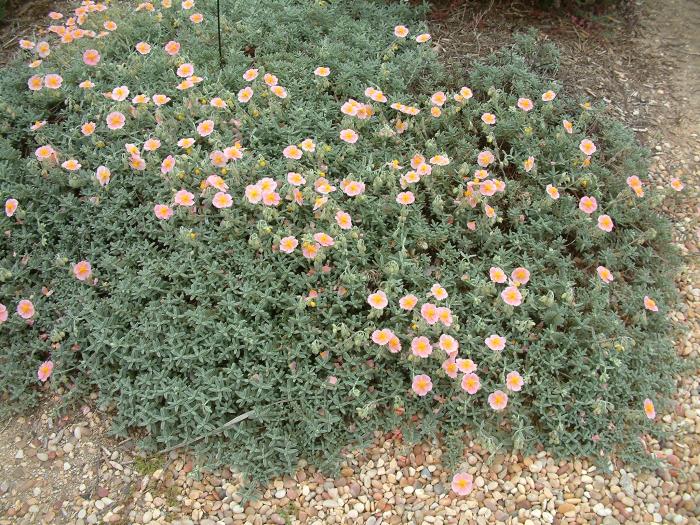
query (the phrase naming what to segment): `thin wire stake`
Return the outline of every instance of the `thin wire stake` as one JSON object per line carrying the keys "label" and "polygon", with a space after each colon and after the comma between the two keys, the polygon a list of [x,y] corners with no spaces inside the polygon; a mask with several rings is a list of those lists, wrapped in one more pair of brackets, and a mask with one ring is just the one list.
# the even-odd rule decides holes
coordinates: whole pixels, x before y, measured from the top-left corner
{"label": "thin wire stake", "polygon": [[220,68],[223,69],[224,64],[222,48],[221,31],[221,26],[220,19],[221,21],[220,6],[220,0],[217,0],[217,24],[218,40],[218,44],[220,60]]}

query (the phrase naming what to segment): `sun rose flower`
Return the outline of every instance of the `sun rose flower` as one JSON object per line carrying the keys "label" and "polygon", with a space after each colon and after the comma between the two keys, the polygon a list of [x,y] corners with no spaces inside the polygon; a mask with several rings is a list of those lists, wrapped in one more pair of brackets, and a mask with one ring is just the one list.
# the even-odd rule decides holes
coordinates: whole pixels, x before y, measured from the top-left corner
{"label": "sun rose flower", "polygon": [[505,409],[507,405],[508,399],[508,395],[504,392],[500,390],[497,390],[488,396],[488,402],[490,406],[493,410],[498,411]]}
{"label": "sun rose flower", "polygon": [[27,83],[28,87],[31,91],[37,91],[41,90],[44,85],[44,78],[39,75],[34,75],[29,78]]}
{"label": "sun rose flower", "polygon": [[579,208],[585,213],[589,215],[596,211],[597,207],[597,201],[594,197],[583,196],[579,203]]}
{"label": "sun rose flower", "polygon": [[453,379],[457,377],[458,373],[458,369],[454,357],[449,357],[442,363],[441,367],[445,372],[447,376]]}
{"label": "sun rose flower", "polygon": [[396,335],[389,329],[385,329],[379,330],[374,330],[371,336],[372,341],[379,346],[383,346],[388,344],[390,340]]}
{"label": "sun rose flower", "polygon": [[459,371],[465,374],[467,374],[477,371],[477,366],[472,359],[461,359],[457,358],[456,361]]}
{"label": "sun rose flower", "polygon": [[397,195],[396,197],[396,201],[398,204],[407,205],[414,203],[415,199],[415,197],[413,193],[409,191],[405,191],[407,192],[402,192]]}
{"label": "sun rose flower", "polygon": [[303,154],[302,150],[295,145],[290,145],[285,147],[283,151],[283,156],[288,159],[297,160],[301,158]]}
{"label": "sun rose flower", "polygon": [[558,200],[560,196],[558,189],[551,184],[547,184],[546,190],[549,196],[554,200]]}
{"label": "sun rose flower", "polygon": [[120,112],[115,111],[108,114],[106,119],[107,127],[111,130],[118,130],[124,127],[126,119],[124,115]]}
{"label": "sun rose flower", "polygon": [[516,371],[512,371],[507,374],[506,381],[506,385],[507,389],[516,392],[521,390],[524,383],[524,381],[520,374]]}
{"label": "sun rose flower", "polygon": [[168,206],[164,204],[156,204],[154,207],[154,213],[158,219],[164,220],[168,220],[173,214],[173,209]]}
{"label": "sun rose flower", "polygon": [[267,206],[278,206],[280,202],[281,198],[279,194],[275,190],[270,192],[263,192],[262,199],[263,204]]}
{"label": "sun rose flower", "polygon": [[598,223],[597,225],[599,229],[606,232],[610,232],[614,229],[614,224],[610,216],[606,215],[600,215],[598,218]]}
{"label": "sun rose flower", "polygon": [[329,76],[331,70],[327,67],[319,66],[321,67],[317,67],[314,71],[314,75],[321,77],[325,77]]}
{"label": "sun rose flower", "polygon": [[205,120],[198,124],[197,129],[198,134],[203,137],[209,136],[214,130],[214,122],[211,120]]}
{"label": "sun rose flower", "polygon": [[489,275],[492,282],[497,283],[503,283],[507,282],[507,277],[504,271],[499,267],[491,267],[489,271]]}
{"label": "sun rose flower", "polygon": [[81,165],[77,160],[73,159],[69,159],[69,160],[64,161],[61,165],[63,168],[69,171],[76,171],[80,169]]}
{"label": "sun rose flower", "polygon": [[513,286],[509,286],[501,293],[501,297],[506,304],[513,306],[519,306],[522,302],[522,296],[520,292],[517,287]]}
{"label": "sun rose flower", "polygon": [[92,270],[91,265],[87,260],[83,260],[73,265],[73,271],[74,275],[77,279],[81,281],[85,281],[90,278],[92,274]]}
{"label": "sun rose flower", "polygon": [[444,326],[449,327],[452,325],[453,320],[450,308],[444,307],[438,307],[437,309],[438,319]]}
{"label": "sun rose flower", "polygon": [[433,348],[427,337],[423,336],[418,337],[414,337],[411,343],[411,349],[413,354],[417,356],[422,358],[426,358],[432,354]]}
{"label": "sun rose flower", "polygon": [[381,310],[385,308],[388,304],[388,300],[386,294],[380,290],[374,293],[373,293],[368,296],[367,301],[370,306],[375,309]]}
{"label": "sun rose flower", "polygon": [[9,315],[7,309],[7,308],[4,304],[0,304],[0,324],[1,324],[7,321]]}
{"label": "sun rose flower", "polygon": [[151,52],[151,45],[145,42],[140,42],[136,44],[135,48],[141,55],[145,55]]}
{"label": "sun rose flower", "polygon": [[5,213],[7,217],[12,217],[17,209],[19,204],[17,199],[11,198],[10,198],[6,200],[5,205]]}
{"label": "sun rose flower", "polygon": [[348,230],[352,228],[352,222],[351,217],[348,213],[341,211],[337,211],[335,217],[336,221],[339,227],[344,230]]}
{"label": "sun rose flower", "polygon": [[505,347],[506,339],[498,335],[493,334],[485,339],[485,343],[491,350],[496,351],[502,351]]}
{"label": "sun rose flower", "polygon": [[596,146],[591,140],[587,139],[583,139],[579,144],[579,148],[585,155],[590,156],[594,154],[597,150]]}
{"label": "sun rose flower", "polygon": [[494,114],[486,112],[488,113],[482,113],[481,119],[484,123],[490,125],[494,125],[496,122],[496,117]]}
{"label": "sun rose flower", "polygon": [[184,189],[182,189],[175,193],[174,200],[175,204],[189,207],[194,205],[194,195]]}
{"label": "sun rose flower", "polygon": [[460,384],[461,388],[469,394],[472,395],[476,394],[481,388],[480,379],[478,375],[473,372],[469,372],[463,376]]}
{"label": "sun rose flower", "polygon": [[153,97],[154,104],[157,106],[161,106],[167,104],[171,99],[171,98],[165,95],[161,94],[154,94]]}
{"label": "sun rose flower", "polygon": [[190,63],[183,63],[177,68],[176,75],[182,78],[188,78],[194,74],[194,66]]}
{"label": "sun rose flower", "polygon": [[357,133],[351,129],[345,129],[340,131],[340,139],[347,143],[352,144],[356,143],[359,137]]}
{"label": "sun rose flower", "polygon": [[530,272],[526,268],[522,267],[517,267],[519,268],[514,269],[511,275],[511,280],[516,283],[523,285],[529,283],[530,276]]}
{"label": "sun rose flower", "polygon": [[433,387],[431,378],[428,375],[422,374],[414,377],[412,383],[412,388],[415,393],[419,396],[423,397],[431,391]]}
{"label": "sun rose flower", "polygon": [[533,168],[535,164],[535,160],[534,157],[530,156],[523,162],[523,167],[525,171],[529,173]]}
{"label": "sun rose flower", "polygon": [[51,377],[54,366],[53,362],[51,360],[47,360],[40,365],[37,372],[38,379],[42,382],[45,382]]}
{"label": "sun rose flower", "polygon": [[528,98],[519,98],[517,102],[517,107],[526,112],[528,112],[533,109],[534,105],[532,101]]}
{"label": "sun rose flower", "polygon": [[55,150],[49,145],[45,145],[40,147],[35,151],[35,155],[39,161],[46,160],[50,159],[55,158],[56,154]]}
{"label": "sun rose flower", "polygon": [[320,249],[319,245],[315,243],[311,244],[312,243],[304,243],[302,246],[302,253],[305,258],[310,260],[314,259],[317,255]]}
{"label": "sun rose flower", "polygon": [[418,299],[414,294],[409,294],[399,299],[399,305],[401,309],[408,311],[412,310],[416,306]]}
{"label": "sun rose flower", "polygon": [[29,319],[33,317],[35,313],[35,309],[33,303],[26,299],[24,299],[19,301],[18,305],[16,310],[18,315],[24,319]]}
{"label": "sun rose flower", "polygon": [[175,41],[169,41],[164,47],[165,52],[170,56],[174,56],[178,54],[180,50],[180,46],[181,47],[179,43]]}
{"label": "sun rose flower", "polygon": [[453,492],[460,496],[467,496],[472,492],[473,488],[473,476],[468,473],[456,473],[453,478],[451,483],[451,487]]}
{"label": "sun rose flower", "polygon": [[416,42],[420,43],[424,43],[430,40],[431,39],[431,35],[427,33],[424,33],[419,35],[415,37]]}
{"label": "sun rose flower", "polygon": [[334,239],[329,235],[323,232],[318,233],[314,234],[313,239],[323,247],[329,247],[334,245]]}
{"label": "sun rose flower", "polygon": [[439,348],[446,352],[449,355],[453,355],[457,353],[459,349],[459,342],[453,337],[447,334],[440,335],[440,338],[438,344]]}
{"label": "sun rose flower", "polygon": [[222,191],[218,191],[214,196],[212,200],[213,206],[219,209],[232,207],[233,201],[231,195]]}
{"label": "sun rose flower", "polygon": [[648,296],[644,296],[644,305],[645,309],[646,309],[653,312],[658,312],[658,307],[656,303],[653,299]]}
{"label": "sun rose flower", "polygon": [[478,164],[482,167],[485,168],[492,164],[495,160],[494,154],[487,150],[486,150],[479,153],[477,159]]}
{"label": "sun rose flower", "polygon": [[606,284],[608,284],[614,280],[614,278],[610,270],[603,266],[598,266],[597,269],[597,273],[601,280]]}
{"label": "sun rose flower", "polygon": [[679,192],[683,190],[685,186],[683,182],[679,179],[677,178],[673,178],[670,183],[671,188]]}
{"label": "sun rose flower", "polygon": [[349,196],[352,197],[360,195],[364,192],[365,188],[365,184],[361,182],[357,181],[348,181],[343,188],[344,193]]}
{"label": "sun rose flower", "polygon": [[429,325],[433,325],[438,322],[439,318],[438,312],[438,308],[434,304],[430,303],[426,303],[422,305],[420,312],[423,318]]}
{"label": "sun rose flower", "polygon": [[255,204],[259,203],[262,199],[263,194],[262,190],[259,185],[250,185],[246,186],[245,193],[246,198],[251,204]]}
{"label": "sun rose flower", "polygon": [[552,101],[556,97],[556,93],[551,90],[547,90],[541,97],[543,101],[548,102]]}
{"label": "sun rose flower", "polygon": [[296,248],[300,242],[293,236],[288,236],[281,239],[280,242],[279,248],[281,252],[289,254],[293,252]]}
{"label": "sun rose flower", "polygon": [[435,283],[430,290],[430,294],[438,300],[442,300],[448,298],[448,293],[445,288],[440,285],[439,283]]}
{"label": "sun rose flower", "polygon": [[653,403],[651,399],[650,401],[648,398],[644,400],[643,405],[644,411],[647,417],[647,418],[652,420],[655,419],[656,415],[655,408]]}
{"label": "sun rose flower", "polygon": [[398,25],[394,27],[394,35],[398,38],[405,38],[409,33],[409,29],[402,25]]}
{"label": "sun rose flower", "polygon": [[96,66],[100,61],[101,57],[98,51],[94,49],[87,49],[83,54],[83,61],[86,65],[91,66]]}
{"label": "sun rose flower", "polygon": [[49,74],[44,77],[44,86],[49,89],[58,89],[61,87],[63,80],[61,76],[57,74]]}

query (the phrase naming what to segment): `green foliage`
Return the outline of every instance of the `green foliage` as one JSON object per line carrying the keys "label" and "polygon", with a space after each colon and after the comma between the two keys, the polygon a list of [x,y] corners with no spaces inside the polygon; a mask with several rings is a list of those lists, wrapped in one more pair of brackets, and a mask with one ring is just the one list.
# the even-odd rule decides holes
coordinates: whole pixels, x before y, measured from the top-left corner
{"label": "green foliage", "polygon": [[[0,78],[0,181],[3,200],[12,197],[21,203],[14,217],[1,217],[0,299],[11,315],[0,327],[0,388],[5,406],[17,410],[37,401],[36,367],[49,357],[56,365],[48,386],[70,401],[97,387],[102,405],[114,409],[114,431],[145,430],[144,447],[155,450],[203,437],[194,446],[210,464],[231,463],[257,481],[294,468],[301,457],[330,469],[344,446],[365,444],[373,430],[401,427],[414,439],[441,434],[450,444],[451,462],[459,460],[464,426],[490,447],[531,451],[540,445],[557,454],[645,461],[639,435],[660,430],[644,416],[642,401],[650,397],[662,411],[679,367],[671,343],[672,328],[666,314],[677,299],[672,280],[678,261],[670,243],[670,225],[654,209],[662,196],[649,191],[640,199],[625,185],[627,176],[647,174],[647,156],[629,131],[599,108],[584,109],[549,79],[557,66],[556,49],[540,46],[532,34],[473,67],[459,83],[447,77],[429,43],[395,39],[391,29],[401,22],[419,34],[419,13],[406,5],[377,6],[367,2],[227,1],[223,25],[226,65],[219,71],[214,2],[197,1],[205,22],[193,26],[180,8],[135,11],[124,3],[90,15],[82,28],[99,31],[107,18],[120,25],[110,36],[54,47],[35,74],[61,73],[62,89],[29,92],[26,64],[16,64]],[[445,332],[460,341],[460,355],[476,361],[483,389],[471,397],[441,371],[442,349],[425,360],[411,355],[410,340],[419,334],[436,341]],[[445,286],[454,323],[429,325],[417,313],[399,309],[398,298],[412,292],[424,303],[435,281]],[[405,207],[395,201],[403,175],[415,153],[448,155],[451,160],[411,187],[417,202]],[[523,265],[532,273],[520,307],[506,306],[488,275],[492,265],[510,271]],[[506,183],[505,191],[486,198],[470,189],[478,153],[487,148],[497,156],[490,176]],[[272,249],[287,235],[308,243],[321,230],[336,240],[313,260]],[[367,86],[380,86],[390,103],[373,105],[374,117],[356,120],[338,111],[347,98],[363,100]],[[277,208],[248,203],[244,188],[264,177],[275,178],[283,201]],[[173,101],[159,108],[109,100],[101,94],[125,84],[133,95],[166,93]],[[516,369],[526,381],[501,413],[493,411],[485,400]],[[178,207],[170,221],[157,220],[152,209],[183,187],[197,194],[195,208]],[[235,205],[223,210],[213,208],[211,187],[199,195],[200,182],[216,170],[224,177]],[[594,196],[617,227],[605,234],[577,205],[582,195]],[[245,148],[244,157],[221,171],[210,165],[209,154],[238,142]],[[145,171],[131,169],[125,143],[141,146],[151,136],[162,141],[160,150],[143,153]],[[179,63],[191,62],[204,81],[189,90],[175,90]],[[404,348],[394,355],[369,339],[377,328],[391,328]],[[317,151],[295,162],[282,157],[283,147],[313,137]],[[293,193],[284,176],[292,170],[306,177],[303,207],[285,199]],[[245,69],[261,68],[249,104],[236,101]],[[338,188],[316,212],[313,184],[322,174]],[[392,102],[418,105],[422,113],[400,118],[409,128],[398,135]],[[414,374],[431,374],[434,392],[419,398],[410,389]],[[290,96],[278,99],[261,83],[263,72],[275,73]],[[430,116],[429,96],[440,88],[451,94],[439,118]],[[32,299],[37,312],[31,325],[13,313],[20,298]],[[339,190],[343,178],[365,182],[366,193],[352,199]],[[389,296],[389,306],[380,312],[369,308],[366,296],[379,288]],[[74,278],[71,264],[90,260],[96,282]],[[128,116],[125,128],[110,132],[104,123],[108,113],[118,110]],[[59,164],[37,161],[33,151],[48,143],[58,152]],[[483,339],[496,332],[509,341],[503,353],[487,349]],[[102,54],[99,67],[89,68],[77,58],[90,47]],[[599,147],[587,166],[578,145],[586,137]],[[353,229],[341,231],[333,217],[340,209],[352,215]],[[338,132],[353,127],[361,137],[354,146],[339,141]],[[94,179],[97,166],[108,166],[113,178],[104,188]],[[194,128],[205,119],[215,120],[215,133],[200,138]],[[182,43],[180,57],[170,57],[161,50],[170,39]],[[606,286],[595,273],[599,264],[610,268],[616,279]],[[176,157],[175,171],[163,175],[159,166],[168,153]],[[643,296],[652,295],[661,308],[657,314],[643,310]],[[451,98],[466,83],[475,96],[461,103]],[[516,109],[516,101],[526,95],[536,103],[529,113]],[[154,50],[144,57],[133,50],[138,41],[150,42]],[[252,409],[255,415],[215,433],[231,419]],[[84,122],[97,122],[97,132],[85,137],[79,129]],[[76,158],[83,168],[69,173],[59,165]],[[549,183],[558,187],[562,197],[553,201],[544,190]],[[199,137],[186,151],[175,144],[182,137]],[[207,104],[217,95],[229,104],[223,111]],[[315,67],[330,66],[328,79],[313,77]],[[546,104],[539,97],[551,88],[560,96]],[[497,115],[493,127],[480,121],[484,111]],[[537,162],[529,173],[522,166],[529,155]],[[92,91],[77,86],[89,77],[96,85]],[[572,135],[562,128],[564,118],[575,123]],[[37,119],[49,122],[42,129],[29,131]],[[495,219],[483,214],[486,203],[495,209]],[[404,169],[391,169],[395,158]]]}

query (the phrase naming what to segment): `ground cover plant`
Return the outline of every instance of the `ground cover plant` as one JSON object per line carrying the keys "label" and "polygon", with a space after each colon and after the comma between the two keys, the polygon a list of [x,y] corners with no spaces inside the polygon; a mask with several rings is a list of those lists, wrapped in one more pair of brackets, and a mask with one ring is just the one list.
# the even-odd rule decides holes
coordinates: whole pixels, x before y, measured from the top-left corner
{"label": "ground cover plant", "polygon": [[[5,203],[0,274],[0,389],[5,410],[32,405],[43,388],[70,402],[97,387],[103,406],[113,409],[115,433],[143,429],[142,445],[154,451],[190,441],[208,463],[233,463],[255,481],[295,469],[301,457],[330,468],[345,445],[362,445],[373,430],[401,428],[411,440],[438,435],[451,444],[448,460],[458,468],[466,429],[489,447],[531,451],[543,446],[554,453],[649,463],[641,436],[661,433],[655,411],[664,409],[678,370],[667,313],[677,301],[672,279],[677,262],[667,221],[653,210],[665,193],[649,187],[645,152],[637,146],[631,133],[599,108],[572,99],[554,80],[557,52],[531,35],[456,77],[443,71],[417,9],[405,5],[347,2],[224,1],[222,23],[223,69],[217,46],[215,2],[185,0],[180,4],[83,3],[74,13],[52,13],[50,32],[20,41],[25,56],[0,78],[0,190]],[[457,472],[452,489],[467,495],[472,480]]]}

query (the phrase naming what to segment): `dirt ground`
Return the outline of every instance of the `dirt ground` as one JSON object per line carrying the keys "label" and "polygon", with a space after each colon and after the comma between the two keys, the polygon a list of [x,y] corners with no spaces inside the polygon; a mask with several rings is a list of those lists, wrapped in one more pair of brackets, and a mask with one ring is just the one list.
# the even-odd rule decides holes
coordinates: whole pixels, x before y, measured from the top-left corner
{"label": "dirt ground", "polygon": [[[203,525],[250,523],[365,523],[462,523],[448,511],[472,512],[440,493],[437,484],[430,484],[440,502],[434,515],[416,509],[407,514],[385,516],[376,497],[377,479],[386,464],[408,469],[405,478],[438,478],[439,469],[427,449],[415,448],[407,453],[384,445],[376,457],[350,457],[340,480],[319,479],[319,474],[303,470],[293,479],[276,480],[253,507],[244,505],[235,491],[237,476],[227,469],[202,476],[191,459],[178,452],[155,458],[142,458],[133,447],[136,440],[119,442],[108,436],[108,416],[95,411],[93,398],[80,409],[60,418],[53,411],[53,400],[49,398],[36,411],[0,423],[0,525],[40,523],[199,523]],[[690,327],[689,334],[677,343],[680,356],[699,358],[700,272],[698,262],[698,183],[700,179],[700,2],[696,0],[646,1],[633,10],[599,14],[589,20],[532,10],[521,3],[459,1],[436,3],[431,15],[433,40],[453,67],[464,67],[473,59],[512,41],[513,32],[534,26],[560,47],[562,58],[561,80],[592,101],[605,100],[654,153],[650,180],[664,186],[675,175],[687,184],[681,198],[666,203],[665,211],[674,218],[676,240],[688,265],[677,280],[686,304],[675,316]],[[529,500],[484,513],[468,523],[660,523],[699,524],[700,505],[700,380],[689,376],[680,383],[677,413],[663,417],[675,432],[674,442],[656,451],[658,456],[668,459],[669,469],[661,469],[643,484],[656,489],[652,497],[623,471],[618,486],[582,468],[581,462],[554,463],[552,481],[538,477],[527,490],[554,493],[569,474],[578,476],[595,497],[590,499],[591,514],[578,513],[586,498],[573,489],[550,506],[537,507]],[[41,0],[19,8],[19,17],[11,17],[0,26],[0,65],[6,63],[17,42],[55,2]],[[348,493],[356,499],[339,519],[335,517],[333,505],[319,504],[320,511],[313,506],[315,496],[309,497],[307,487],[328,501]],[[549,473],[548,458],[506,458],[507,473],[522,470],[536,475],[541,461]],[[498,460],[487,467],[497,476],[486,485],[492,495],[502,487]],[[402,460],[426,465],[423,470],[403,465]],[[650,509],[649,497],[658,498],[658,506]],[[415,495],[403,484],[406,500]],[[471,458],[485,455],[476,448]],[[366,486],[370,501],[362,500]]]}

